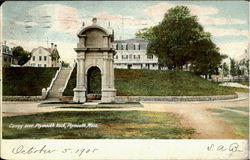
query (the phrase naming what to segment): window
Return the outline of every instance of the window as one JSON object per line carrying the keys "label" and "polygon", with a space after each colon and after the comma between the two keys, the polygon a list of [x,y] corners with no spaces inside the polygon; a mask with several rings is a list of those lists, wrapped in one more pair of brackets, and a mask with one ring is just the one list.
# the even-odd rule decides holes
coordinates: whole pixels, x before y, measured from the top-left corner
{"label": "window", "polygon": [[31,57],[33,58],[33,61],[35,61],[35,56]]}
{"label": "window", "polygon": [[47,61],[47,56],[44,56],[44,61]]}
{"label": "window", "polygon": [[128,55],[122,55],[122,59],[128,59]]}
{"label": "window", "polygon": [[44,67],[47,67],[46,63],[45,65],[44,63]]}
{"label": "window", "polygon": [[7,61],[7,57],[5,55],[4,57],[4,61]]}
{"label": "window", "polygon": [[149,55],[148,54],[147,59],[153,59],[153,55]]}
{"label": "window", "polygon": [[138,43],[134,44],[134,50],[140,50],[140,45],[141,44]]}
{"label": "window", "polygon": [[42,56],[39,56],[39,61],[41,61],[42,60]]}
{"label": "window", "polygon": [[41,67],[41,64],[38,64],[38,67]]}
{"label": "window", "polygon": [[115,59],[118,59],[118,55],[117,56],[116,54]]}
{"label": "window", "polygon": [[122,44],[121,46],[121,50],[128,50],[128,45],[126,44]]}
{"label": "window", "polygon": [[134,55],[134,59],[140,59],[140,55]]}

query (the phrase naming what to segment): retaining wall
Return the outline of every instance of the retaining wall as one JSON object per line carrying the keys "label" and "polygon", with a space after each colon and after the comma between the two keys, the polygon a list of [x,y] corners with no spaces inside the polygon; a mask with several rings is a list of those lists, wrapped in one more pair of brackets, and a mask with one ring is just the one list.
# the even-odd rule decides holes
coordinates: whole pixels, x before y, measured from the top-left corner
{"label": "retaining wall", "polygon": [[3,96],[2,99],[4,101],[41,101],[42,100],[42,96]]}
{"label": "retaining wall", "polygon": [[238,95],[236,94],[234,95],[226,95],[208,96],[116,96],[115,98],[115,102],[121,103],[130,102],[150,101],[209,101],[220,100],[224,100],[238,98]]}
{"label": "retaining wall", "polygon": [[[115,102],[120,103],[131,102],[150,101],[207,101],[224,100],[238,98],[238,95],[236,94],[234,95],[226,95],[208,96],[116,96],[115,98]],[[42,100],[42,96],[4,96],[2,97],[3,101],[40,101]],[[70,96],[63,96],[59,98],[62,101],[72,101],[74,97]]]}

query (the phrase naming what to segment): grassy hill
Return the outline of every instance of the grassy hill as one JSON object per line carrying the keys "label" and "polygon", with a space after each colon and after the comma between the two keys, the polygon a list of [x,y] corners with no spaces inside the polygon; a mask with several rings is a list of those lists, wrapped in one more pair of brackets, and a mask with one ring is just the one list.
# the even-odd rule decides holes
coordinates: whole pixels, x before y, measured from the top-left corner
{"label": "grassy hill", "polygon": [[46,88],[48,87],[58,68],[52,68],[32,67],[18,67],[14,68],[3,68],[2,76],[3,78],[3,96],[37,96],[41,95],[41,92],[42,88]]}
{"label": "grassy hill", "polygon": [[[180,71],[173,71],[151,70],[139,70],[115,69],[115,86],[117,90],[117,95],[120,96],[154,96],[190,96],[213,95],[221,95],[234,94],[234,92],[228,88],[219,86],[212,82],[206,80],[190,72]],[[70,80],[64,93],[65,96],[73,96],[73,89],[76,85],[76,68],[72,74]]]}

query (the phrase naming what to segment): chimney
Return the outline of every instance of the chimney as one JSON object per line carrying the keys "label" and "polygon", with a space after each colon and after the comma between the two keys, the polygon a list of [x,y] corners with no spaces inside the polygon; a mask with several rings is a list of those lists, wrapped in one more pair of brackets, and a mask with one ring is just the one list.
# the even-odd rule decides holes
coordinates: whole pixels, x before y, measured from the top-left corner
{"label": "chimney", "polygon": [[57,45],[55,43],[54,48],[55,49],[57,49]]}
{"label": "chimney", "polygon": [[54,43],[51,43],[51,51],[53,48]]}

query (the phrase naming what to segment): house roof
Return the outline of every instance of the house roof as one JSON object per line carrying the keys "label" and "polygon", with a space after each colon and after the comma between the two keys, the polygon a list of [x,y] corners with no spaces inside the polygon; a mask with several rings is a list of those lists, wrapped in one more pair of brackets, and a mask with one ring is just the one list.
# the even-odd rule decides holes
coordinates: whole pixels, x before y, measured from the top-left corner
{"label": "house roof", "polygon": [[2,53],[6,55],[13,56],[12,50],[7,46],[6,45],[2,45]]}
{"label": "house roof", "polygon": [[114,43],[147,43],[150,41],[142,39],[135,39],[137,38],[133,39],[121,40],[115,40]]}
{"label": "house roof", "polygon": [[32,53],[33,53],[39,49],[40,48],[41,48],[49,52],[49,53],[53,53],[51,52],[55,49],[49,48],[47,48],[40,46],[36,48],[33,48],[31,52]]}

